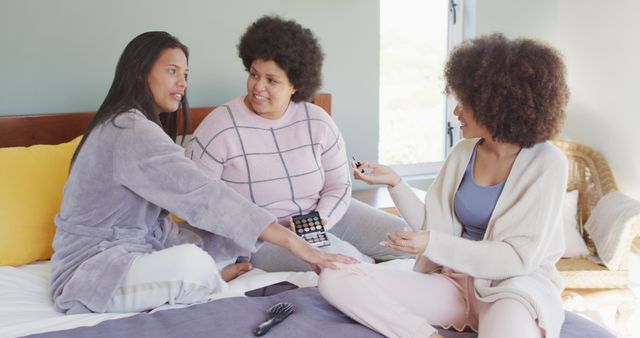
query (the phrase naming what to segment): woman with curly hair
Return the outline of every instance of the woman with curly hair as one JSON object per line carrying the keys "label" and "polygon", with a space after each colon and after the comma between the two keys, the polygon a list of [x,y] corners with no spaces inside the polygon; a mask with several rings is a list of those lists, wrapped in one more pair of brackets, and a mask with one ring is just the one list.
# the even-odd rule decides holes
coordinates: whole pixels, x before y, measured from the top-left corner
{"label": "woman with curly hair", "polygon": [[[324,223],[330,245],[320,248],[324,251],[347,254],[362,261],[387,260],[408,255],[377,245],[387,234],[406,227],[406,223],[400,219],[351,199],[350,166],[346,155],[344,141],[336,125],[325,110],[308,102],[320,87],[323,53],[314,33],[295,22],[275,16],[264,16],[251,24],[241,38],[238,48],[240,57],[248,74],[247,93],[219,107],[207,116],[194,133],[194,137],[187,146],[186,154],[211,176],[225,182],[232,188],[276,217],[283,226],[290,227],[291,217],[317,211]],[[267,271],[309,271],[309,266],[275,245],[266,243],[250,258],[253,265]]]}
{"label": "woman with curly hair", "polygon": [[433,325],[460,330],[469,328],[477,332],[479,337],[558,337],[564,316],[560,293],[563,285],[554,265],[564,252],[560,209],[567,181],[568,164],[564,154],[548,141],[558,132],[563,122],[568,90],[565,80],[565,67],[557,51],[536,41],[527,39],[510,40],[499,34],[468,40],[452,52],[445,67],[446,92],[454,95],[458,102],[454,112],[458,119],[464,139],[454,147],[429,190],[424,202],[420,201],[405,182],[389,167],[373,163],[364,163],[354,169],[354,177],[370,184],[386,184],[397,207],[415,231],[399,231],[389,236],[384,245],[402,252],[418,255],[413,271],[401,271],[368,264],[346,265],[334,271],[324,270],[320,276],[319,289],[327,300],[353,318],[389,337],[441,337]]}

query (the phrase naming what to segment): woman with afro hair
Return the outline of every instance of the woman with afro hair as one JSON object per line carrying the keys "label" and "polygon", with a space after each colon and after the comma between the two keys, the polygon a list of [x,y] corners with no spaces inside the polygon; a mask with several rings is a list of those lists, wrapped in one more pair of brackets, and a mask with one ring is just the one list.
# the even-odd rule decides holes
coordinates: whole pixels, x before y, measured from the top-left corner
{"label": "woman with afro hair", "polygon": [[386,184],[400,212],[414,230],[390,234],[384,245],[402,252],[417,255],[414,271],[391,270],[382,266],[366,264],[345,265],[335,271],[323,270],[319,283],[320,291],[327,300],[355,320],[389,337],[441,337],[433,326],[462,330],[468,328],[478,332],[478,337],[558,337],[564,317],[561,299],[562,282],[555,266],[563,251],[561,207],[567,181],[568,165],[564,154],[549,142],[562,127],[568,95],[564,65],[556,49],[530,39],[509,40],[499,33],[466,41],[451,52],[445,68],[446,92],[454,95],[458,103],[454,110],[464,138],[452,150],[423,201],[419,200],[406,183],[390,167],[366,162],[354,168],[354,177],[370,184]]}
{"label": "woman with afro hair", "polygon": [[[291,216],[318,212],[325,227],[330,245],[320,248],[326,252],[347,254],[361,261],[371,262],[410,256],[379,245],[388,233],[408,227],[403,220],[351,199],[350,164],[346,155],[344,141],[339,130],[327,112],[310,102],[321,85],[321,74],[324,55],[314,34],[296,22],[275,16],[264,16],[251,24],[241,38],[238,47],[239,55],[248,74],[246,93],[215,109],[197,128],[191,141],[187,146],[186,154],[211,176],[218,179],[276,217],[283,226],[291,227]],[[266,243],[250,257],[253,266],[269,271],[308,271],[311,267],[278,246]]]}

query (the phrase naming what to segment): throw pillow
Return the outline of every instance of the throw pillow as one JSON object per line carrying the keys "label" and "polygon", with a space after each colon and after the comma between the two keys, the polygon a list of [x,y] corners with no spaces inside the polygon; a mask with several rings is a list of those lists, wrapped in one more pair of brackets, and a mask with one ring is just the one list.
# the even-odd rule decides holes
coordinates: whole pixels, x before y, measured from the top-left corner
{"label": "throw pillow", "polygon": [[619,192],[614,191],[607,194],[600,199],[593,210],[585,226],[585,230],[589,233],[595,245],[599,257],[609,270],[618,270],[630,248],[631,242],[640,233],[640,202],[629,197]]}
{"label": "throw pillow", "polygon": [[562,257],[576,257],[589,254],[589,251],[578,229],[577,218],[577,214],[578,206],[577,208],[579,194],[577,189],[566,193],[563,202],[563,206],[562,210],[563,214],[563,225],[565,241],[565,251]]}
{"label": "throw pillow", "polygon": [[57,145],[36,145],[28,147],[18,147],[0,148],[0,181],[2,185],[0,192],[0,266],[10,265],[17,266],[39,260],[49,259],[52,254],[52,239],[55,232],[54,218],[58,211],[62,200],[63,190],[68,174],[70,160],[81,139],[81,136],[69,142]]}

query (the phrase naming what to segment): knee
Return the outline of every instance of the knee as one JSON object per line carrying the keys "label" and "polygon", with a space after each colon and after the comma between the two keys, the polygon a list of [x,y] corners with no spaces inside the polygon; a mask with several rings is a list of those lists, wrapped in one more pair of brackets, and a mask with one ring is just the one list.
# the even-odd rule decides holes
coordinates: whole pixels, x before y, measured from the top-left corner
{"label": "knee", "polygon": [[341,274],[341,270],[332,269],[328,268],[323,268],[319,276],[318,283],[318,288],[322,295],[326,291],[324,290],[331,289],[331,285],[335,283],[336,279],[338,279]]}
{"label": "knee", "polygon": [[328,301],[333,304],[333,300],[336,298],[333,293],[337,290],[338,281],[344,273],[339,270],[324,268],[319,276],[318,283],[318,289],[321,295]]}
{"label": "knee", "polygon": [[509,298],[503,298],[495,301],[491,306],[491,310],[496,313],[505,314],[512,313],[525,314],[529,315],[528,311],[524,304],[517,300]]}
{"label": "knee", "polygon": [[350,265],[342,265],[337,269],[331,269],[327,268],[323,269],[319,277],[318,284],[318,288],[321,294],[326,300],[335,305],[335,301],[347,299],[345,298],[350,292],[351,287],[355,284],[353,280],[357,279],[357,274]]}
{"label": "knee", "polygon": [[206,252],[194,244],[185,244],[171,247],[172,255],[175,260],[174,268],[177,275],[181,276],[184,281],[196,282],[197,284],[207,285],[215,283],[215,278],[218,272],[217,266],[213,258]]}
{"label": "knee", "polygon": [[491,303],[487,310],[480,315],[480,332],[479,337],[512,337],[516,336],[521,337],[532,337],[540,338],[542,333],[535,319],[524,304],[517,300],[508,298],[503,298]]}

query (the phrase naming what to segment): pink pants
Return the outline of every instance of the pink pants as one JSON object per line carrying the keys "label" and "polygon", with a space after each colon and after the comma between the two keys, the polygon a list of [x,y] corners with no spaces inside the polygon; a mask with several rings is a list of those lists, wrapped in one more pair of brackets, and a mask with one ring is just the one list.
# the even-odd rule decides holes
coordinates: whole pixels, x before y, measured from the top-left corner
{"label": "pink pants", "polygon": [[437,331],[432,325],[461,330],[468,326],[478,333],[478,337],[504,338],[521,337],[541,338],[544,334],[523,304],[511,299],[502,299],[489,304],[476,299],[473,287],[473,277],[446,269],[442,274],[425,274],[377,265],[362,263],[350,265],[341,265],[339,270],[323,269],[319,281],[319,290],[327,301],[356,321],[388,337],[429,337]]}

